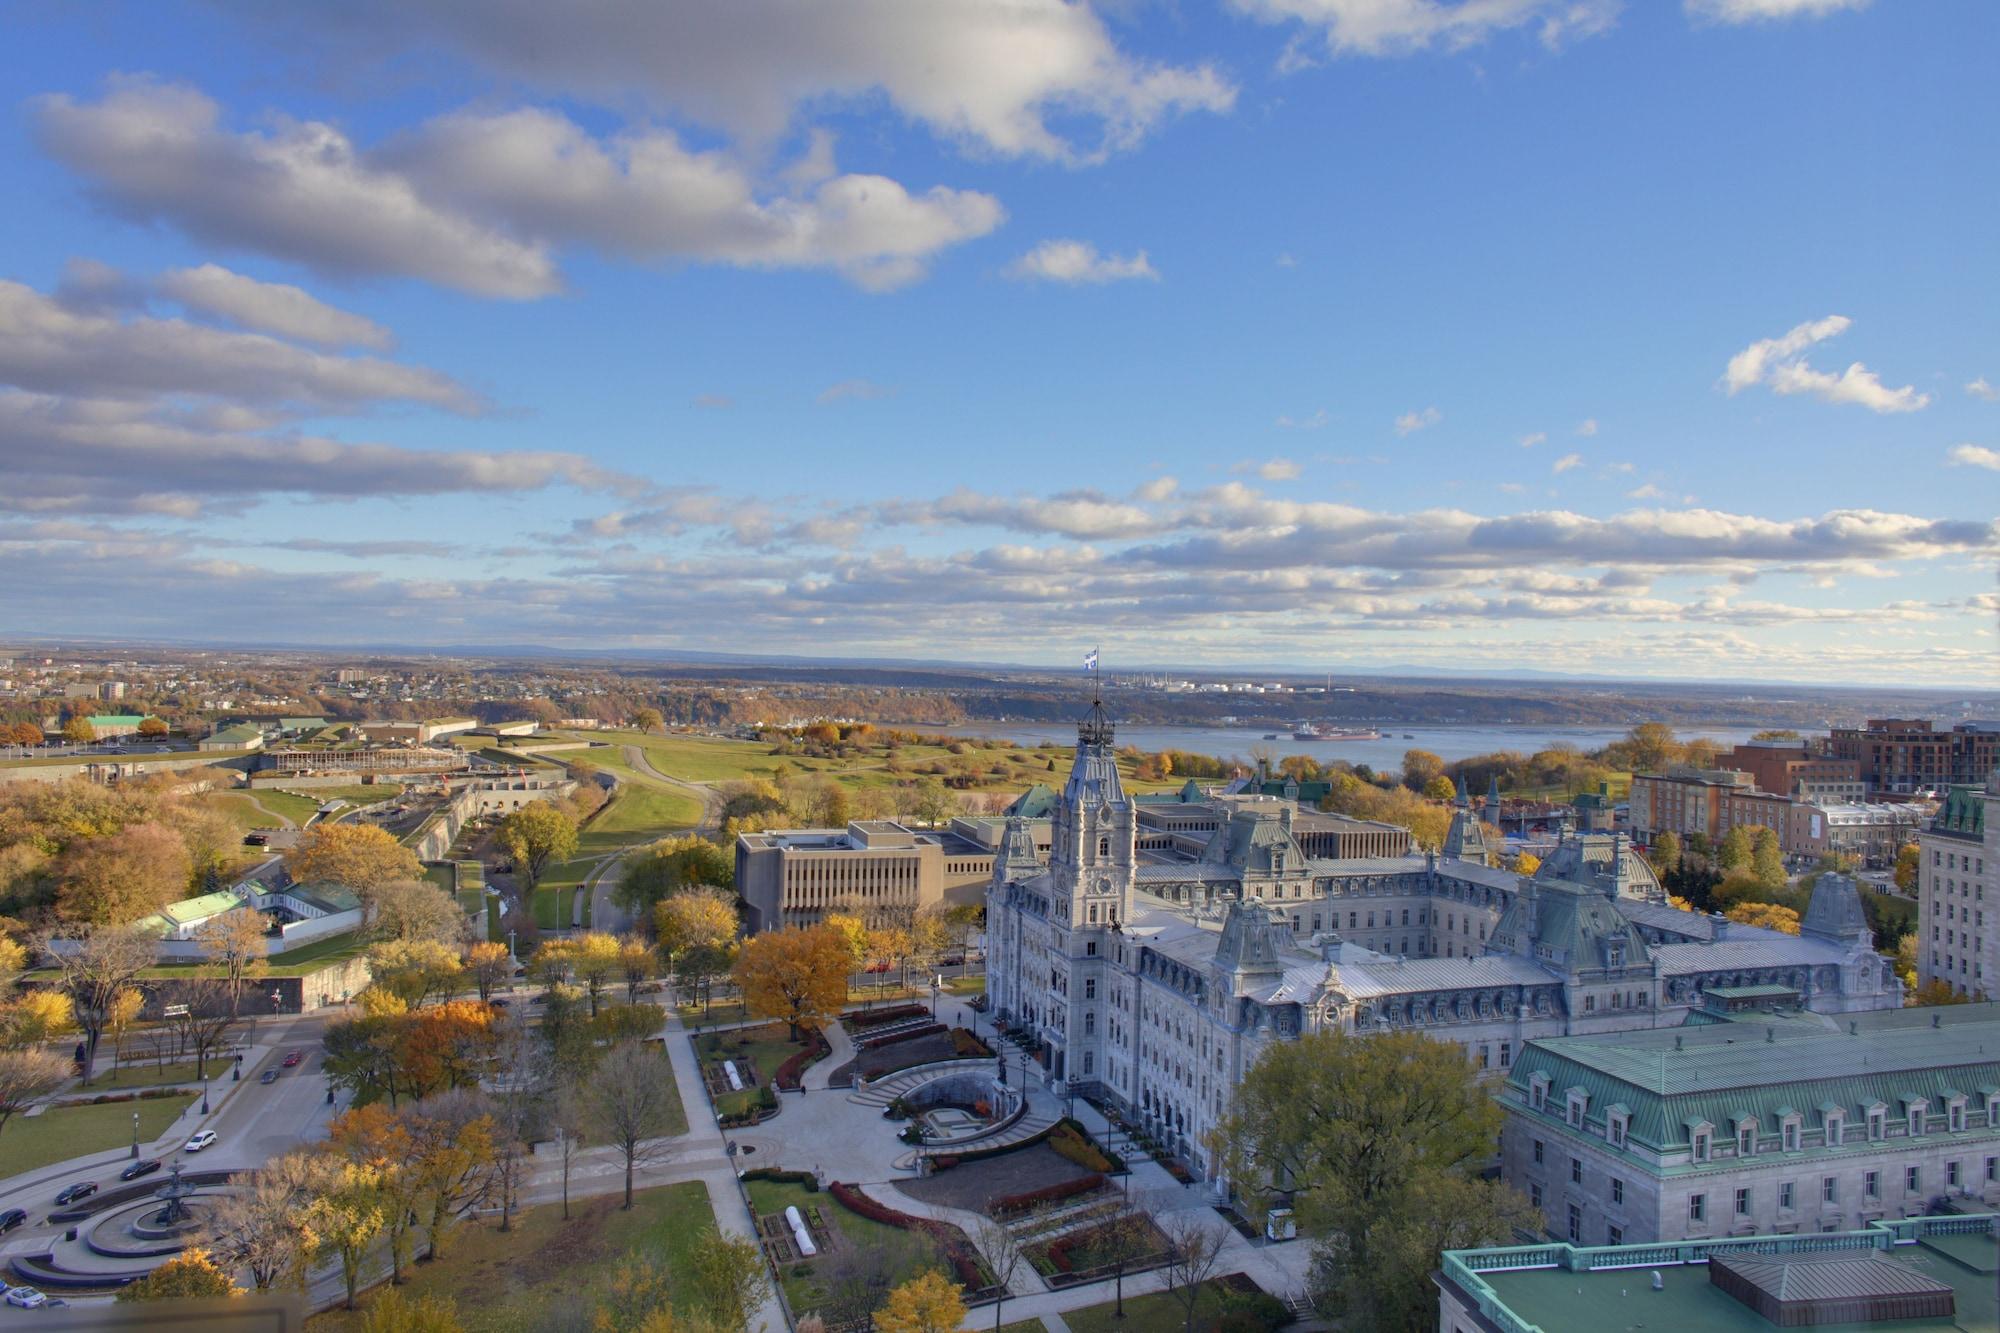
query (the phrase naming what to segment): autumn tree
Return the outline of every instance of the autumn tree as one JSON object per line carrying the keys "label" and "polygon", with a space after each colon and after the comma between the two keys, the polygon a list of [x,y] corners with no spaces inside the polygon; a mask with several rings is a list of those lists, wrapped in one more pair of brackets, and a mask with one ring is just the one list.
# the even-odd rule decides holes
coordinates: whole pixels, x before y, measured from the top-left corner
{"label": "autumn tree", "polygon": [[959,1285],[939,1270],[931,1269],[891,1289],[887,1303],[874,1314],[874,1326],[878,1333],[957,1333],[967,1314]]}
{"label": "autumn tree", "polygon": [[1717,865],[1725,876],[1738,872],[1747,872],[1751,870],[1754,852],[1754,846],[1748,827],[1736,824],[1730,828],[1722,840],[1717,852]]}
{"label": "autumn tree", "polygon": [[413,1298],[392,1287],[376,1296],[359,1322],[359,1333],[465,1333],[465,1326],[458,1315],[455,1303],[450,1297],[434,1294]]}
{"label": "autumn tree", "polygon": [[1730,921],[1796,935],[1800,933],[1800,914],[1792,908],[1767,902],[1743,902],[1729,908],[1724,915]]}
{"label": "autumn tree", "polygon": [[568,812],[547,801],[536,801],[520,807],[503,818],[496,835],[516,864],[517,872],[530,888],[538,883],[548,866],[572,856],[577,848],[578,834],[576,821]]}
{"label": "autumn tree", "polygon": [[848,968],[852,956],[843,937],[837,932],[818,926],[810,928],[789,927],[757,934],[745,941],[733,972],[750,1012],[761,1017],[784,1019],[789,1026],[791,1038],[798,1041],[801,1027],[821,1028],[835,1019],[846,1001]]}
{"label": "autumn tree", "polygon": [[420,1097],[443,1090],[473,1087],[486,1069],[497,1041],[494,1029],[494,1009],[474,1000],[450,1000],[393,1019],[392,1054],[397,1063],[402,1086],[410,1095]]}
{"label": "autumn tree", "polygon": [[678,1094],[665,1053],[638,1042],[625,1042],[613,1048],[581,1091],[581,1111],[593,1140],[613,1147],[624,1165],[624,1209],[631,1209],[636,1167],[651,1159],[661,1140],[680,1123]]}
{"label": "autumn tree", "polygon": [[1507,1188],[1477,1177],[1492,1149],[1501,1115],[1458,1046],[1406,1031],[1356,1036],[1335,1028],[1269,1047],[1242,1082],[1215,1139],[1229,1176],[1250,1192],[1281,1182],[1290,1189],[1300,1227],[1317,1242],[1319,1284],[1333,1296],[1352,1326],[1395,1326],[1379,1314],[1405,1306],[1414,1293],[1393,1288],[1376,1252],[1390,1224],[1423,1224],[1422,1210],[1447,1196],[1467,1235],[1481,1240],[1504,1237],[1518,1211]]}
{"label": "autumn tree", "polygon": [[454,949],[435,941],[419,940],[388,940],[376,943],[367,952],[374,985],[396,996],[407,1008],[416,1008],[433,999],[442,999],[459,987],[463,967]]}
{"label": "autumn tree", "polygon": [[905,812],[913,819],[931,827],[936,827],[956,811],[957,798],[938,779],[926,777],[911,785],[904,806]]}
{"label": "autumn tree", "polygon": [[1662,876],[1680,866],[1682,855],[1682,846],[1680,838],[1674,832],[1668,831],[1659,834],[1654,838],[1648,853],[1648,858],[1656,872]]}
{"label": "autumn tree", "polygon": [[1899,847],[1894,865],[1893,879],[1898,890],[1911,895],[1916,891],[1921,860],[1920,848],[1914,843],[1907,843]]}
{"label": "autumn tree", "polygon": [[130,923],[186,896],[192,865],[182,840],[170,829],[158,823],[141,823],[101,836],[78,839],[65,851],[58,864],[57,913],[67,921],[103,925]]}
{"label": "autumn tree", "polygon": [[137,731],[138,735],[151,739],[156,739],[166,736],[169,731],[167,724],[161,718],[148,716],[138,724]]}
{"label": "autumn tree", "polygon": [[651,978],[656,969],[658,957],[653,947],[641,936],[629,935],[619,940],[618,961],[618,973],[625,986],[628,1005],[637,1004],[640,987]]}
{"label": "autumn tree", "polygon": [[344,1285],[347,1309],[354,1309],[361,1264],[387,1222],[379,1178],[372,1168],[345,1160],[336,1166],[325,1188],[312,1199],[304,1213],[306,1228],[315,1241],[318,1253],[334,1255],[339,1261]]}
{"label": "autumn tree", "polygon": [[638,708],[631,717],[634,728],[643,732],[654,733],[661,731],[664,727],[664,718],[659,709],[649,706]]}
{"label": "autumn tree", "polygon": [[1635,725],[1621,743],[1633,772],[1658,772],[1681,755],[1681,747],[1671,727],[1660,722],[1648,722]]}
{"label": "autumn tree", "polygon": [[453,894],[428,879],[401,879],[375,886],[365,896],[369,908],[370,934],[379,939],[406,941],[433,941],[456,947],[468,934],[468,916]]}
{"label": "autumn tree", "polygon": [[344,823],[318,823],[304,831],[284,859],[292,880],[301,883],[331,883],[346,887],[362,898],[364,910],[372,920],[376,907],[376,891],[394,882],[422,880],[422,867],[414,852],[400,843],[387,831],[372,824]]}
{"label": "autumn tree", "polygon": [[489,1000],[501,982],[511,978],[513,968],[511,956],[506,946],[498,942],[480,941],[468,946],[463,969],[472,976],[481,1001]]}
{"label": "autumn tree", "polygon": [[0,1131],[12,1115],[25,1111],[64,1084],[71,1075],[70,1062],[58,1055],[43,1049],[28,1048],[0,1051]]}
{"label": "autumn tree", "polygon": [[349,1168],[364,1173],[370,1181],[372,1201],[379,1210],[391,1264],[391,1282],[399,1286],[411,1261],[411,1247],[417,1218],[416,1205],[423,1188],[407,1123],[387,1108],[376,1104],[354,1107],[335,1117],[327,1127],[326,1151],[342,1159]]}
{"label": "autumn tree", "polygon": [[120,1289],[115,1299],[119,1302],[140,1302],[158,1300],[193,1300],[227,1298],[244,1294],[226,1271],[211,1260],[206,1250],[194,1246],[153,1269],[147,1276]]}
{"label": "autumn tree", "polygon": [[59,950],[48,935],[40,939],[37,951],[52,961],[56,969],[55,988],[69,998],[75,1021],[85,1034],[83,1084],[88,1087],[97,1049],[115,1002],[139,974],[154,963],[154,940],[127,926],[92,925],[78,932],[65,932],[71,936]]}
{"label": "autumn tree", "polygon": [[591,1016],[598,1014],[604,987],[621,968],[621,946],[617,938],[604,932],[591,931],[584,934],[544,945],[542,952],[547,954],[553,951],[564,961],[569,976],[581,986],[587,997]]}
{"label": "autumn tree", "polygon": [[23,722],[13,725],[12,738],[15,743],[27,746],[39,746],[45,743],[46,737],[39,725],[29,722]]}
{"label": "autumn tree", "polygon": [[739,923],[733,898],[721,889],[698,887],[676,891],[653,906],[652,916],[659,952],[667,962],[670,977],[689,951],[705,947],[715,949],[722,947],[735,938]]}
{"label": "autumn tree", "polygon": [[62,733],[66,741],[72,744],[83,745],[95,743],[98,738],[95,726],[86,716],[79,714],[69,718],[62,727]]}
{"label": "autumn tree", "polygon": [[496,1122],[479,1093],[466,1088],[427,1098],[405,1113],[417,1179],[419,1213],[434,1261],[444,1257],[453,1223],[486,1198],[487,1175],[495,1155]]}
{"label": "autumn tree", "polygon": [[1422,794],[1427,800],[1438,802],[1450,802],[1456,798],[1456,786],[1449,777],[1439,774],[1428,782],[1423,789]]}
{"label": "autumn tree", "polygon": [[1759,825],[1753,836],[1751,873],[1760,885],[1768,889],[1784,889],[1788,880],[1779,840],[1775,830]]}
{"label": "autumn tree", "polygon": [[688,1276],[697,1310],[719,1329],[747,1329],[769,1288],[762,1251],[755,1242],[712,1227],[702,1233],[688,1262]]}
{"label": "autumn tree", "polygon": [[1436,778],[1444,775],[1444,760],[1433,752],[1418,748],[1413,748],[1405,751],[1402,762],[1401,777],[1403,785],[1410,791],[1423,793]]}
{"label": "autumn tree", "polygon": [[640,915],[649,914],[656,903],[684,889],[705,886],[734,893],[734,864],[730,853],[709,839],[693,834],[658,840],[627,858],[613,894],[620,905]]}
{"label": "autumn tree", "polygon": [[870,958],[871,935],[862,916],[855,912],[825,912],[820,924],[840,936],[848,951],[850,972],[857,972],[866,966]]}
{"label": "autumn tree", "polygon": [[243,907],[222,914],[204,923],[197,929],[195,937],[203,957],[217,968],[223,981],[232,1018],[240,1014],[242,989],[267,974],[269,969],[266,943],[270,925],[269,918],[251,908]]}

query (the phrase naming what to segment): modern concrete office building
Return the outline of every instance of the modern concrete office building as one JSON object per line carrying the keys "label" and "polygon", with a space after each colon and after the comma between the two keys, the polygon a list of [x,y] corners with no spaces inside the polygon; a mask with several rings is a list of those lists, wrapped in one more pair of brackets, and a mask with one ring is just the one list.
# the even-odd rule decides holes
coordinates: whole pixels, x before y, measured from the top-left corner
{"label": "modern concrete office building", "polygon": [[889,820],[852,821],[843,829],[803,829],[739,834],[736,845],[736,888],[748,909],[750,931],[817,924],[829,912],[852,912],[872,921],[945,903],[978,902],[995,862],[993,851],[950,832],[915,831]]}

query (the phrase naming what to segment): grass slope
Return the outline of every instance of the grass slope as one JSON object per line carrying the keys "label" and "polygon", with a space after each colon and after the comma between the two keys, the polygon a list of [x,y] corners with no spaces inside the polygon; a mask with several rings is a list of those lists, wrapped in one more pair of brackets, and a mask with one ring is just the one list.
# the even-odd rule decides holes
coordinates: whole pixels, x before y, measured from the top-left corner
{"label": "grass slope", "polygon": [[[13,1116],[0,1134],[0,1177],[13,1176],[68,1159],[130,1144],[134,1110],[140,1117],[140,1139],[143,1144],[159,1137],[196,1098],[188,1096],[96,1105],[55,1108],[33,1117]],[[116,1167],[100,1173],[109,1177]]]}

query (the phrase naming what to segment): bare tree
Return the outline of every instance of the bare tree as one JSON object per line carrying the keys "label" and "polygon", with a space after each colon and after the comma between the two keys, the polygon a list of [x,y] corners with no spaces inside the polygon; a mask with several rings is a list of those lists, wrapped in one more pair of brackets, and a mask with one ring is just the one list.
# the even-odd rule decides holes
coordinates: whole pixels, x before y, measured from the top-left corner
{"label": "bare tree", "polygon": [[664,1051],[656,1052],[640,1042],[629,1041],[612,1048],[582,1091],[582,1109],[593,1138],[616,1148],[624,1164],[624,1209],[631,1208],[635,1168],[652,1158],[671,1123],[678,1096]]}
{"label": "bare tree", "polygon": [[205,1244],[225,1266],[239,1266],[250,1271],[256,1290],[266,1291],[285,1278],[304,1286],[311,1245],[305,1221],[307,1204],[319,1193],[330,1171],[326,1160],[304,1152],[292,1152],[272,1159],[261,1169],[235,1177],[232,1190],[211,1199]]}
{"label": "bare tree", "polygon": [[1002,1323],[1001,1311],[1013,1277],[1026,1257],[1025,1249],[1014,1227],[1027,1231],[1033,1228],[1022,1226],[1023,1218],[1015,1215],[1011,1220],[1015,1226],[990,1217],[982,1217],[971,1235],[994,1277],[997,1290],[994,1311],[994,1327],[997,1333]]}
{"label": "bare tree", "polygon": [[57,987],[70,998],[76,1023],[85,1033],[82,1067],[83,1083],[88,1087],[97,1049],[119,993],[155,961],[154,939],[128,926],[89,925],[75,928],[59,949],[51,932],[37,938],[37,951],[52,961],[57,971]]}
{"label": "bare tree", "polygon": [[1167,1291],[1185,1311],[1185,1333],[1193,1333],[1196,1307],[1204,1287],[1218,1266],[1226,1243],[1226,1235],[1214,1214],[1205,1209],[1184,1210],[1155,1219],[1166,1240],[1167,1262],[1163,1269]]}
{"label": "bare tree", "polygon": [[569,1190],[572,1166],[586,1139],[592,1120],[589,1107],[576,1084],[567,1084],[558,1093],[554,1113],[554,1122],[557,1129],[562,1172],[562,1204],[564,1221],[570,1219]]}
{"label": "bare tree", "polygon": [[893,1284],[890,1276],[896,1269],[882,1244],[863,1242],[835,1248],[813,1264],[813,1272],[825,1295],[825,1316],[834,1324],[867,1327],[874,1311],[883,1305]]}
{"label": "bare tree", "polygon": [[168,1022],[177,1039],[180,1054],[193,1053],[197,1064],[196,1077],[206,1079],[206,1063],[212,1052],[226,1043],[236,1023],[224,994],[225,982],[219,978],[194,978],[185,983],[185,1004],[176,1006]]}
{"label": "bare tree", "polygon": [[0,1051],[0,1130],[13,1114],[24,1111],[63,1084],[70,1076],[70,1064],[60,1056],[42,1049]]}
{"label": "bare tree", "polygon": [[266,939],[270,926],[269,917],[246,907],[227,912],[203,924],[195,933],[204,957],[217,966],[229,1000],[229,1016],[234,1018],[240,1015],[243,987],[268,972]]}
{"label": "bare tree", "polygon": [[546,1046],[518,1013],[512,1011],[503,1026],[497,1056],[498,1077],[492,1081],[488,1101],[494,1120],[492,1155],[487,1170],[488,1196],[498,1199],[502,1212],[501,1231],[511,1230],[511,1216],[530,1172],[529,1143],[539,1112],[539,1101],[550,1077],[551,1060]]}

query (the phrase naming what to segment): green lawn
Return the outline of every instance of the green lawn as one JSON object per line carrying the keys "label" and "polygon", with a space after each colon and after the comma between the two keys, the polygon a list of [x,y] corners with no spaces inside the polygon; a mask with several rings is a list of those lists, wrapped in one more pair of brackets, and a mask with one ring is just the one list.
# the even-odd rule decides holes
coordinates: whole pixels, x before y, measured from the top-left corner
{"label": "green lawn", "polygon": [[118,1103],[55,1108],[33,1117],[17,1115],[9,1119],[0,1135],[0,1177],[12,1176],[72,1158],[130,1144],[134,1111],[140,1115],[140,1137],[142,1144],[160,1136],[195,1099],[192,1095]]}
{"label": "green lawn", "polygon": [[[271,957],[267,976],[298,977],[364,953],[369,944],[351,932],[332,936]],[[137,975],[139,979],[152,980],[215,974],[216,964],[190,962],[158,965],[141,970]]]}
{"label": "green lawn", "polygon": [[[904,1230],[865,1218],[842,1207],[827,1191],[811,1192],[800,1185],[764,1180],[745,1180],[753,1211],[759,1218],[782,1213],[787,1206],[797,1206],[808,1219],[814,1207],[839,1232],[846,1248],[866,1251],[873,1265],[888,1274],[891,1285],[900,1283],[931,1267],[951,1271],[940,1253],[938,1243],[922,1233]],[[779,1266],[780,1278],[794,1313],[802,1316],[823,1306],[827,1297],[812,1274],[823,1258]]]}
{"label": "green lawn", "polygon": [[[74,1091],[78,1093],[122,1090],[176,1083],[199,1083],[195,1061],[169,1062],[162,1066],[145,1059],[134,1059],[135,1051],[128,1050],[128,1058],[114,1071],[109,1069],[108,1060],[109,1052],[100,1047],[99,1063],[88,1089],[78,1086]],[[228,1060],[211,1057],[206,1065],[212,1080],[220,1072],[223,1077],[227,1076],[229,1064]]]}
{"label": "green lawn", "polygon": [[[1117,1302],[1113,1301],[1076,1310],[1063,1311],[1062,1319],[1074,1333],[1131,1333],[1135,1330],[1179,1329],[1184,1326],[1185,1308],[1169,1293],[1157,1292],[1138,1296],[1128,1294],[1123,1303],[1125,1314],[1123,1321],[1115,1317]],[[1207,1330],[1222,1312],[1225,1292],[1213,1282],[1205,1286],[1195,1305],[1195,1325],[1198,1330]]]}
{"label": "green lawn", "polygon": [[[602,858],[628,847],[652,842],[698,825],[702,808],[693,798],[665,790],[642,776],[621,783],[605,806],[580,831],[576,856],[547,869],[536,889],[534,909],[537,923],[547,929],[551,924],[569,925],[567,891],[580,886]],[[545,891],[564,890],[560,904],[543,902]]]}
{"label": "green lawn", "polygon": [[[758,1072],[760,1086],[771,1086],[778,1067],[803,1047],[788,1040],[788,1030],[783,1023],[775,1023],[763,1027],[708,1034],[698,1039],[696,1046],[705,1064],[727,1059],[739,1062],[749,1060]],[[739,1093],[725,1092],[714,1097],[718,1114],[735,1114],[751,1109],[759,1099],[758,1089],[751,1088]]]}
{"label": "green lawn", "polygon": [[343,800],[355,806],[368,806],[399,796],[404,789],[403,784],[389,783],[359,784],[306,789],[302,788],[286,794],[294,794],[314,802],[316,806],[334,800]]}
{"label": "green lawn", "polygon": [[[715,1226],[705,1187],[697,1181],[636,1191],[632,1210],[623,1212],[619,1193],[571,1202],[572,1217],[565,1222],[559,1203],[542,1205],[516,1213],[511,1231],[500,1232],[497,1216],[457,1227],[442,1261],[415,1264],[402,1291],[409,1300],[435,1295],[452,1300],[463,1327],[496,1333],[522,1333],[546,1327],[559,1316],[568,1317],[563,1327],[586,1327],[603,1293],[626,1256],[643,1257],[664,1272],[675,1303],[686,1307],[690,1295],[686,1279],[696,1241]],[[334,1310],[307,1320],[310,1333],[353,1333],[361,1328],[371,1296],[363,1295],[359,1312]]]}
{"label": "green lawn", "polygon": [[204,792],[196,798],[199,804],[223,814],[240,830],[245,833],[282,827],[282,821],[258,806],[245,793],[232,791]]}
{"label": "green lawn", "polygon": [[273,812],[284,816],[302,825],[316,813],[322,801],[273,788],[253,788],[252,792],[258,803]]}

